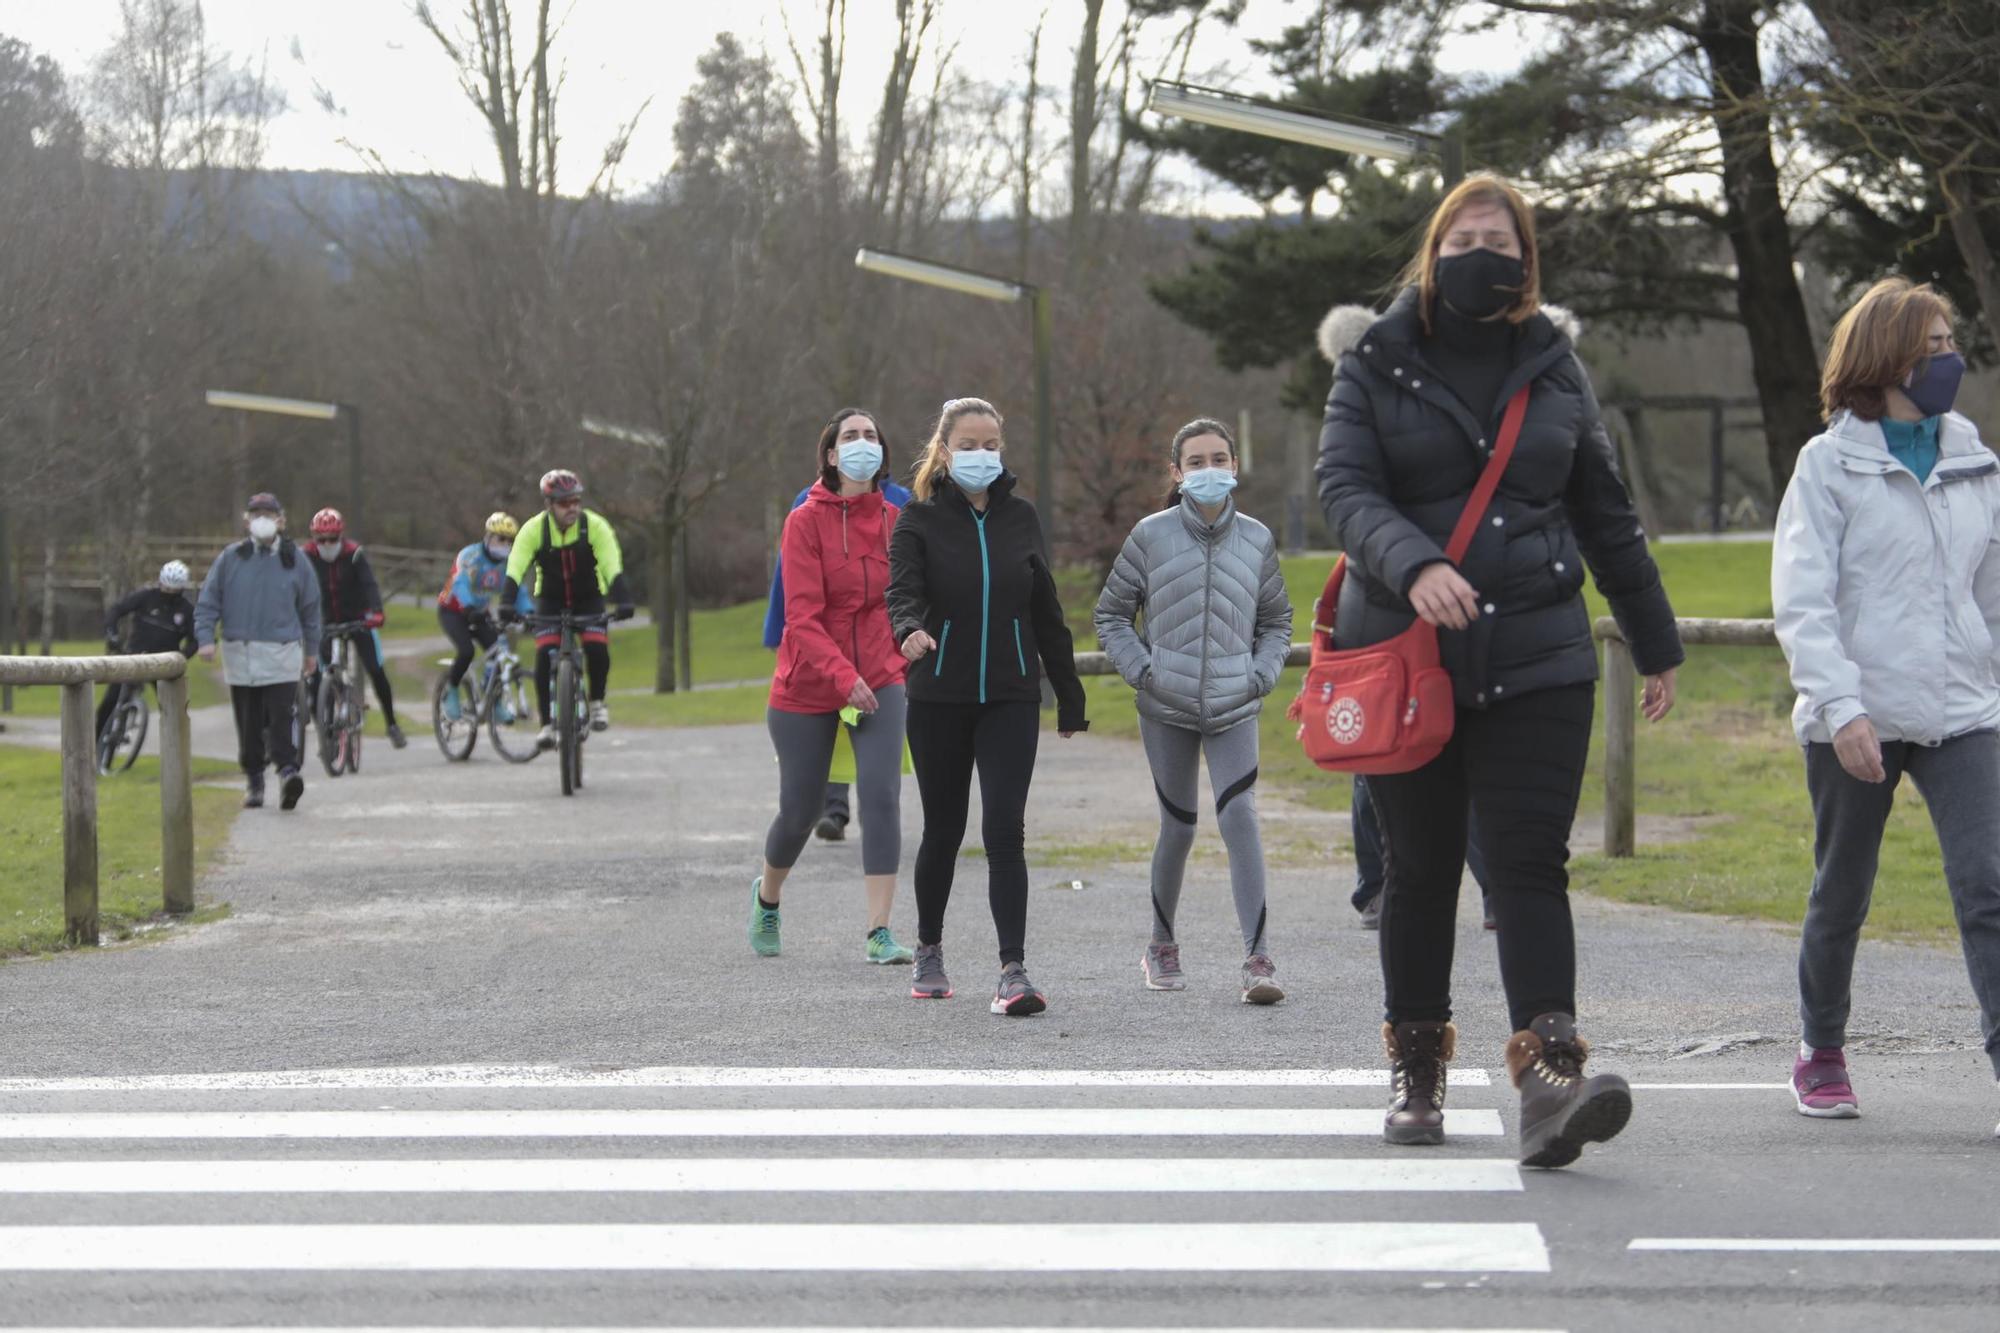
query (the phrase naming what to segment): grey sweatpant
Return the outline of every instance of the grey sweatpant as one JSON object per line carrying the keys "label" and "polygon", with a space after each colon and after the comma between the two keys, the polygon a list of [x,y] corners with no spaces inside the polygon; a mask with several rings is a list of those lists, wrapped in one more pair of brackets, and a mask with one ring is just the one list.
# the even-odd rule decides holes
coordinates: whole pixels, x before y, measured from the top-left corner
{"label": "grey sweatpant", "polygon": [[[780,808],[766,835],[765,861],[782,870],[794,865],[824,811],[827,782],[841,720],[838,713],[806,714],[767,709],[767,724],[780,765]],[[855,755],[862,830],[863,873],[869,875],[895,875],[900,861],[900,797],[906,721],[905,686],[891,685],[875,691],[879,708],[849,729]]]}
{"label": "grey sweatpant", "polygon": [[1247,955],[1265,952],[1265,869],[1257,815],[1255,785],[1258,776],[1259,736],[1255,717],[1214,736],[1140,717],[1140,729],[1162,815],[1151,871],[1154,943],[1171,942],[1186,863],[1195,837],[1200,762],[1205,751],[1216,802],[1217,820],[1227,851],[1234,899]]}
{"label": "grey sweatpant", "polygon": [[1985,1051],[2000,1077],[2000,821],[2000,733],[1975,731],[1932,747],[1900,742],[1882,744],[1885,781],[1871,784],[1846,774],[1830,744],[1807,744],[1805,756],[1807,783],[1814,810],[1816,872],[1802,932],[1799,971],[1804,1042],[1818,1049],[1845,1045],[1854,957],[1874,886],[1882,837],[1900,778],[1907,772],[1927,803],[1941,848],[1946,886],[1952,900],[1975,999],[1980,1007]]}

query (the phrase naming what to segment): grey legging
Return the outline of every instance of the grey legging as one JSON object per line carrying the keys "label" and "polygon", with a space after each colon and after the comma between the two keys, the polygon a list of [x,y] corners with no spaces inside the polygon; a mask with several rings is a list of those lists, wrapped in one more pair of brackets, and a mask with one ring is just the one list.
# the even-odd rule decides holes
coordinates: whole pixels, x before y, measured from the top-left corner
{"label": "grey legging", "polygon": [[1263,953],[1266,920],[1265,869],[1257,816],[1255,786],[1258,774],[1259,739],[1255,717],[1212,736],[1142,717],[1139,724],[1161,811],[1161,827],[1152,862],[1153,942],[1171,942],[1186,863],[1195,838],[1200,760],[1205,751],[1217,805],[1217,821],[1227,849],[1233,894],[1247,955]]}
{"label": "grey legging", "polygon": [[[767,864],[780,869],[792,868],[825,810],[825,794],[841,717],[837,712],[809,714],[767,709],[767,724],[780,764],[780,806],[767,834],[764,856]],[[900,862],[900,795],[906,719],[906,696],[902,684],[877,689],[878,710],[849,729],[856,761],[864,875],[894,875]]]}

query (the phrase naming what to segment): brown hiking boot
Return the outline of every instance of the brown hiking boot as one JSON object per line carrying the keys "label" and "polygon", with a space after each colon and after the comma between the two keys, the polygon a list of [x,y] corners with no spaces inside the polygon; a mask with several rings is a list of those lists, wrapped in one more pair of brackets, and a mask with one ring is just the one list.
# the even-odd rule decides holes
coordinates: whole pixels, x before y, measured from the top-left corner
{"label": "brown hiking boot", "polygon": [[1446,1097],[1447,1064],[1455,1056],[1456,1028],[1448,1022],[1410,1022],[1383,1025],[1384,1046],[1391,1064],[1392,1103],[1384,1123],[1384,1138],[1389,1144],[1432,1145],[1444,1143],[1444,1105]]}
{"label": "brown hiking boot", "polygon": [[1504,1053],[1511,1080],[1520,1093],[1520,1162],[1526,1166],[1552,1168],[1575,1162],[1585,1143],[1607,1141],[1624,1129],[1632,1110],[1630,1087],[1624,1078],[1614,1074],[1585,1077],[1582,1072],[1589,1045],[1576,1034],[1572,1016],[1553,1012],[1534,1018],[1528,1030],[1514,1033]]}

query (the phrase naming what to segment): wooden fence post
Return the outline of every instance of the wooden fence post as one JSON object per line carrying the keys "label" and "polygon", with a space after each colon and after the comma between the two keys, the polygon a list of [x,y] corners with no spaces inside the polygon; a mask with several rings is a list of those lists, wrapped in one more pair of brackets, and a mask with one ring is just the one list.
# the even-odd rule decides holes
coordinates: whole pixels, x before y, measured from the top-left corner
{"label": "wooden fence post", "polygon": [[194,847],[191,744],[187,678],[183,675],[157,682],[160,708],[160,766],[163,908],[169,914],[187,914],[194,910]]}
{"label": "wooden fence post", "polygon": [[1636,747],[1637,677],[1629,646],[1621,637],[1608,636],[1604,639],[1605,741],[1605,788],[1603,840],[1606,857],[1632,857],[1636,846]]}
{"label": "wooden fence post", "polygon": [[91,680],[62,684],[61,712],[65,913],[67,941],[73,945],[97,945],[99,941],[98,905],[99,901],[96,785],[98,762]]}

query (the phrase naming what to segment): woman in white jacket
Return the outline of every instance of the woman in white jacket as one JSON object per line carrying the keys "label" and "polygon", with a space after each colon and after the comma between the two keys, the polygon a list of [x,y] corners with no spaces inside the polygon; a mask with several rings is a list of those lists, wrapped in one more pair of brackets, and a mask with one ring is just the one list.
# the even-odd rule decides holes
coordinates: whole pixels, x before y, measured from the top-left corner
{"label": "woman in white jacket", "polygon": [[1951,306],[1931,288],[1892,278],[1874,286],[1835,326],[1823,375],[1822,396],[1828,427],[1802,450],[1779,512],[1772,560],[1776,627],[1798,695],[1794,716],[1815,818],[1815,876],[1802,933],[1799,968],[1803,1036],[1792,1079],[1796,1108],[1808,1117],[1849,1118],[1859,1113],[1843,1055],[1855,950],[1874,884],[1882,835],[1900,778],[1907,772],[1925,798],[1938,837],[1989,1057],[2000,1078],[2000,767],[2000,690],[1996,683],[1996,644],[2000,644],[2000,465],[1967,419],[1950,411],[1964,367],[1953,340]]}

